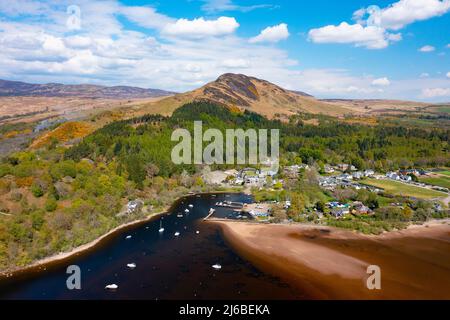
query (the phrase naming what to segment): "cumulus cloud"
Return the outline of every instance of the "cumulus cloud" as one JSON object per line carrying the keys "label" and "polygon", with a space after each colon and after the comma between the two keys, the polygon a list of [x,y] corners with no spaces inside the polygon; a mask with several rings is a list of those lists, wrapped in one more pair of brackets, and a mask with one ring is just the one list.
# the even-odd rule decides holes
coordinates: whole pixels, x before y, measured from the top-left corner
{"label": "cumulus cloud", "polygon": [[391,37],[386,33],[384,29],[376,26],[363,26],[359,24],[355,24],[351,25],[343,21],[341,24],[336,26],[330,25],[316,29],[309,30],[309,39],[315,43],[329,43],[352,44],[358,47],[365,47],[371,49],[379,49],[386,48],[389,44],[390,41],[394,41],[399,38]]}
{"label": "cumulus cloud", "polygon": [[381,87],[385,86],[389,86],[391,84],[390,80],[386,77],[381,78],[375,79],[372,81],[372,85],[375,86],[381,86]]}
{"label": "cumulus cloud", "polygon": [[426,45],[422,47],[418,50],[421,52],[426,53],[435,51],[435,47],[434,47],[430,45]]}
{"label": "cumulus cloud", "polygon": [[168,24],[162,29],[163,34],[171,36],[178,36],[190,38],[201,38],[211,36],[220,36],[232,34],[239,27],[239,23],[234,18],[230,17],[221,17],[215,20],[206,20],[203,18],[199,18],[192,20],[184,19],[180,19],[173,23]]}
{"label": "cumulus cloud", "polygon": [[446,77],[450,79],[450,73],[449,71],[446,75]]}
{"label": "cumulus cloud", "polygon": [[259,43],[264,42],[275,43],[288,38],[289,36],[288,25],[284,23],[275,26],[269,27],[268,27],[261,31],[261,32],[258,36],[254,37],[249,40],[250,43]]}
{"label": "cumulus cloud", "polygon": [[433,17],[440,16],[450,11],[450,0],[401,0],[380,11],[375,13],[377,20],[381,26],[387,29],[396,30],[401,29],[407,25],[415,22],[429,19]]}
{"label": "cumulus cloud", "polygon": [[450,88],[427,88],[422,91],[422,97],[425,98],[433,98],[450,97]]}
{"label": "cumulus cloud", "polygon": [[353,20],[357,23],[351,24],[344,22],[338,25],[330,25],[310,30],[309,35],[309,39],[316,43],[343,43],[352,44],[370,49],[382,49],[387,47],[390,43],[402,40],[402,33],[394,33],[391,31],[397,31],[412,23],[443,15],[450,10],[450,0],[400,0],[383,9],[373,5],[366,8],[361,8],[353,13]]}

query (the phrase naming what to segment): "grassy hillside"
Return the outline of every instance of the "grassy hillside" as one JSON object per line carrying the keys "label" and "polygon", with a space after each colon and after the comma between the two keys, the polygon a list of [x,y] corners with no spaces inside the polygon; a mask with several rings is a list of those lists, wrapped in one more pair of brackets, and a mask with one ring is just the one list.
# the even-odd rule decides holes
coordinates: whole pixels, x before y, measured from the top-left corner
{"label": "grassy hillside", "polygon": [[279,87],[269,82],[255,78],[242,75],[232,74],[225,74],[214,81],[198,89],[186,93],[180,94],[155,102],[149,103],[134,111],[132,116],[138,116],[147,113],[169,115],[173,113],[176,109],[189,102],[206,100],[210,102],[229,107],[243,109],[260,114],[270,119],[280,116],[285,118],[303,112],[315,114],[321,114],[338,117],[341,117],[352,112],[351,110],[336,104],[333,105],[325,102],[320,101],[312,97],[298,94]]}

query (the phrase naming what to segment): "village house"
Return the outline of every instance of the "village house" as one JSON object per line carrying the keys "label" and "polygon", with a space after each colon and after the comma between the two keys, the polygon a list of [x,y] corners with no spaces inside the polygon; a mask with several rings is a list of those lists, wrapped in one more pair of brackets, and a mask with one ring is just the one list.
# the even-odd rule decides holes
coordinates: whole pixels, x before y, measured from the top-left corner
{"label": "village house", "polygon": [[372,212],[372,211],[369,207],[365,206],[362,202],[356,201],[357,202],[353,202],[351,207],[352,207],[351,213],[355,215],[362,215],[371,214]]}
{"label": "village house", "polygon": [[258,185],[260,182],[260,178],[257,176],[249,176],[245,178],[244,183],[247,185]]}
{"label": "village house", "polygon": [[374,177],[375,173],[375,171],[371,169],[368,169],[364,171],[364,176],[367,177]]}
{"label": "village house", "polygon": [[394,180],[400,180],[400,176],[395,172],[388,172],[386,175],[387,178]]}
{"label": "village house", "polygon": [[331,166],[327,164],[324,167],[324,172],[327,174],[331,174],[335,172],[335,169]]}
{"label": "village house", "polygon": [[347,208],[335,208],[331,210],[330,214],[336,218],[341,218],[350,213],[350,210]]}
{"label": "village house", "polygon": [[145,203],[141,200],[135,200],[128,202],[128,203],[126,207],[126,212],[127,214],[131,214],[139,212],[143,208],[144,204]]}
{"label": "village house", "polygon": [[344,172],[349,170],[352,171],[357,171],[357,169],[354,165],[346,164],[338,164],[337,166],[338,170]]}
{"label": "village house", "polygon": [[263,178],[272,177],[272,178],[277,175],[277,172],[272,170],[269,168],[262,168],[259,172],[259,178]]}
{"label": "village house", "polygon": [[363,172],[359,171],[352,173],[352,178],[356,180],[361,180],[364,176]]}

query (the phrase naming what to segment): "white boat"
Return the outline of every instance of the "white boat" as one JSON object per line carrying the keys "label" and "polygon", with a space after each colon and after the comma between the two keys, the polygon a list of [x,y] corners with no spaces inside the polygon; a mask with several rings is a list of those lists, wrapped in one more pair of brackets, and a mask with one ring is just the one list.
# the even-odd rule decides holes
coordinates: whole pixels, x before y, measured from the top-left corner
{"label": "white boat", "polygon": [[160,226],[159,233],[163,233],[165,230],[162,226],[162,220],[160,220]]}
{"label": "white boat", "polygon": [[110,285],[105,286],[105,289],[110,290],[114,290],[118,289],[118,285],[114,284],[110,284]]}
{"label": "white boat", "polygon": [[128,240],[132,238],[132,237],[133,236],[129,235],[125,238]]}
{"label": "white boat", "polygon": [[216,270],[219,270],[223,267],[219,264],[216,264],[211,267]]}
{"label": "white boat", "polygon": [[189,208],[192,208],[195,207],[191,204],[189,204]]}
{"label": "white boat", "polygon": [[177,232],[174,234],[175,236],[176,237],[180,236],[180,232]]}
{"label": "white boat", "polygon": [[190,212],[189,209],[185,209],[185,213],[189,213]]}
{"label": "white boat", "polygon": [[176,216],[179,218],[183,218],[184,217],[183,214],[181,214],[181,213]]}
{"label": "white boat", "polygon": [[135,269],[136,268],[136,264],[134,263],[131,263],[127,264],[127,267],[131,269]]}
{"label": "white boat", "polygon": [[200,234],[200,230],[199,232],[197,229],[196,234]]}

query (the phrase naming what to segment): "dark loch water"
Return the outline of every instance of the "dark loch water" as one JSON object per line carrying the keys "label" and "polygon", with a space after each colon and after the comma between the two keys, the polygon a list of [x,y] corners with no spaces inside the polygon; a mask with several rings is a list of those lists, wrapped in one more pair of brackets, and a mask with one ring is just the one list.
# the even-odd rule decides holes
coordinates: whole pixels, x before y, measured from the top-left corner
{"label": "dark loch water", "polygon": [[[250,196],[236,194],[228,195],[214,195],[193,196],[182,200],[175,204],[169,215],[163,217],[162,223],[165,230],[164,234],[159,234],[160,219],[118,233],[91,251],[65,262],[48,266],[45,271],[29,272],[7,281],[0,281],[0,299],[146,299],[150,300],[197,299],[203,300],[218,299],[300,299],[304,297],[300,291],[279,279],[263,273],[236,255],[226,244],[221,236],[219,228],[211,224],[202,222],[217,201],[251,202]],[[70,265],[78,265],[81,269],[81,290],[68,290],[66,286],[66,268]],[[233,211],[217,208],[216,217],[226,217]],[[190,203],[194,205],[189,214],[183,214],[182,218],[177,217],[179,213],[183,213]],[[104,290],[107,284],[118,284],[118,289],[114,291]],[[223,268],[217,272],[211,267],[218,262]],[[126,266],[131,263],[136,263],[136,268],[132,271]],[[180,232],[180,237],[175,237],[175,232]],[[131,234],[131,239],[125,239]]]}

